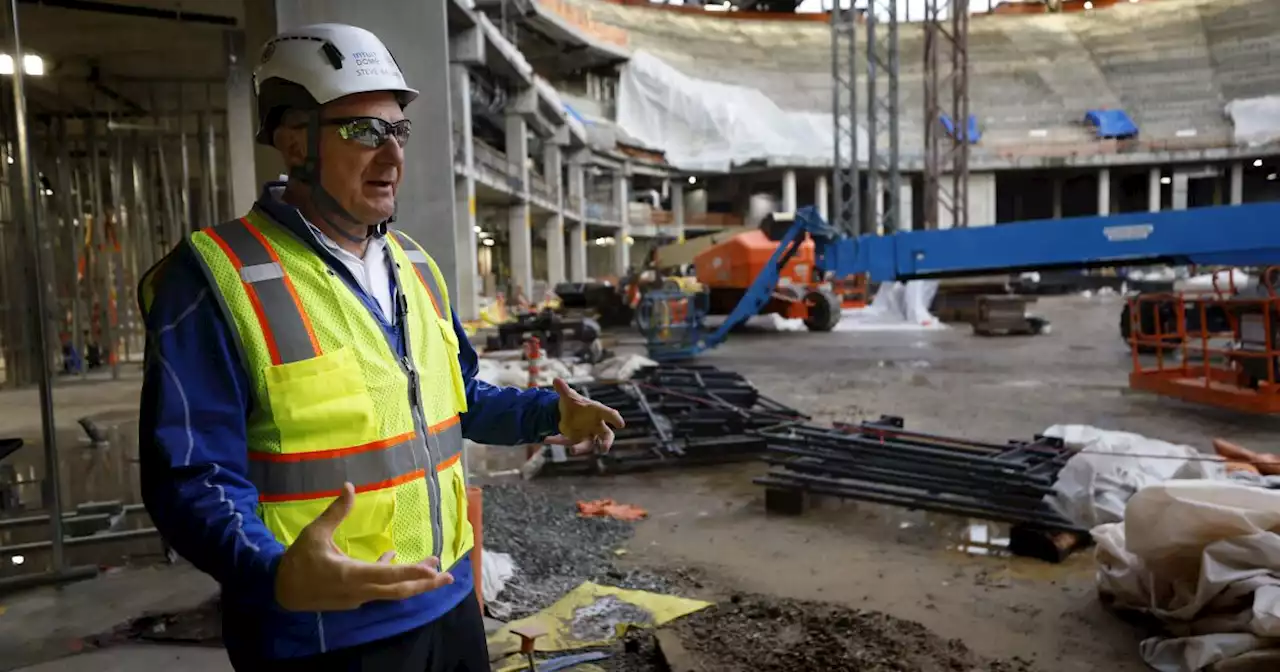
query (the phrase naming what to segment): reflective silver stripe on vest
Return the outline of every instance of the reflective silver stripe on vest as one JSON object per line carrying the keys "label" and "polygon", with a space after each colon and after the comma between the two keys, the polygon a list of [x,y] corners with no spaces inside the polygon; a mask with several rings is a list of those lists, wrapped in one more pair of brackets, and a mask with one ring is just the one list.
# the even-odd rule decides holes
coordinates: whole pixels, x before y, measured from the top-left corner
{"label": "reflective silver stripe on vest", "polygon": [[313,358],[319,355],[313,344],[300,307],[285,281],[284,269],[272,258],[272,254],[241,220],[235,220],[215,226],[212,230],[225,242],[241,263],[239,271],[242,281],[252,287],[262,307],[265,326],[274,341],[282,363],[295,362]]}
{"label": "reflective silver stripe on vest", "polygon": [[[437,285],[435,275],[426,255],[411,239],[399,232],[392,232],[392,234],[399,243],[409,261],[414,265],[439,311],[444,311],[443,296]],[[442,312],[441,317],[451,319]]]}
{"label": "reflective silver stripe on vest", "polygon": [[[416,435],[411,439],[383,448],[327,458],[321,453],[303,455],[316,458],[296,461],[272,461],[265,459],[252,459],[258,454],[250,453],[249,478],[263,498],[276,500],[303,499],[318,496],[334,496],[346,482],[351,482],[358,490],[389,486],[396,479],[424,468],[428,453],[421,437]],[[462,451],[463,439],[460,424],[456,422],[439,433],[428,437],[440,462],[430,465],[429,474]]]}

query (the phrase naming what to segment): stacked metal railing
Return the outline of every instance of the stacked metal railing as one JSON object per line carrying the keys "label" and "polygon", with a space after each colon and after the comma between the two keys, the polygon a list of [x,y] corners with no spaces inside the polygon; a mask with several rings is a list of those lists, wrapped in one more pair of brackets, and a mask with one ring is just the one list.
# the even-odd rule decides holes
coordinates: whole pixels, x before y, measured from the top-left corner
{"label": "stacked metal railing", "polygon": [[543,473],[620,472],[757,459],[766,447],[766,441],[757,431],[803,422],[807,417],[763,395],[741,375],[707,366],[687,367],[655,366],[639,370],[628,382],[595,382],[577,386],[580,392],[620,411],[627,426],[617,432],[613,449],[607,455],[548,462],[543,468]]}
{"label": "stacked metal railing", "polygon": [[832,429],[801,424],[764,430],[758,433],[769,445],[764,460],[773,466],[769,473],[754,482],[767,488],[774,502],[793,501],[791,494],[818,494],[1023,525],[1049,530],[1080,531],[1078,527],[1054,511],[1045,501],[1066,461],[1074,454],[1058,439],[1043,437],[1003,444],[986,443],[907,431],[901,418],[885,416],[878,421],[858,425],[838,424]]}

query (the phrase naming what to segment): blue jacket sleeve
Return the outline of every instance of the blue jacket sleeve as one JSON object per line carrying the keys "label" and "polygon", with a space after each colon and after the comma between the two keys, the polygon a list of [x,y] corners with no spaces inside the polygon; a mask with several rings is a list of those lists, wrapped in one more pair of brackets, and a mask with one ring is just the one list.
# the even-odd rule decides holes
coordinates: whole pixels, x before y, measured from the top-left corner
{"label": "blue jacket sleeve", "polygon": [[174,251],[161,270],[154,301],[146,316],[147,348],[141,401],[139,446],[142,497],[156,528],[177,552],[221,583],[227,592],[243,603],[274,604],[275,571],[284,550],[257,515],[257,491],[247,479],[246,419],[251,402],[250,384],[241,366],[230,329],[191,250],[185,243]]}
{"label": "blue jacket sleeve", "polygon": [[453,325],[460,344],[459,358],[466,387],[468,411],[461,415],[461,426],[464,437],[480,443],[492,445],[515,445],[538,442],[558,432],[559,421],[558,394],[550,390],[498,387],[477,379],[478,357],[455,313],[453,317]]}

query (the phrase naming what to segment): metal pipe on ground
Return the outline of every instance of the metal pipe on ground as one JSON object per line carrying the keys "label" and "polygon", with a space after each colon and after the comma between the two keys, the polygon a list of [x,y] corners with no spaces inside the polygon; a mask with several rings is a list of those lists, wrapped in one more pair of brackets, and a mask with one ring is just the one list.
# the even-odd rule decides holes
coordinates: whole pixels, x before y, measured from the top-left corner
{"label": "metal pipe on ground", "polygon": [[[82,537],[68,537],[61,540],[61,546],[85,546],[118,541],[125,541],[146,538],[158,535],[158,530],[154,528],[141,528],[141,529],[112,532],[90,535]],[[29,542],[4,546],[0,546],[0,554],[6,554],[13,555],[49,549],[55,545],[52,540],[41,540],[43,541]]]}

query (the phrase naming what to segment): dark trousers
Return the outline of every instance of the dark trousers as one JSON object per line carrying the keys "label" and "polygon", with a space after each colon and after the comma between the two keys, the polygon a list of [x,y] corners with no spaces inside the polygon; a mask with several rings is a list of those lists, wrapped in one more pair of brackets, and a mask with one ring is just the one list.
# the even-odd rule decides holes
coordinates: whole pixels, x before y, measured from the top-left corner
{"label": "dark trousers", "polygon": [[477,600],[469,596],[457,606],[436,620],[420,628],[391,637],[344,649],[304,658],[280,660],[232,660],[233,667],[240,672],[489,672],[490,668],[482,615]]}

